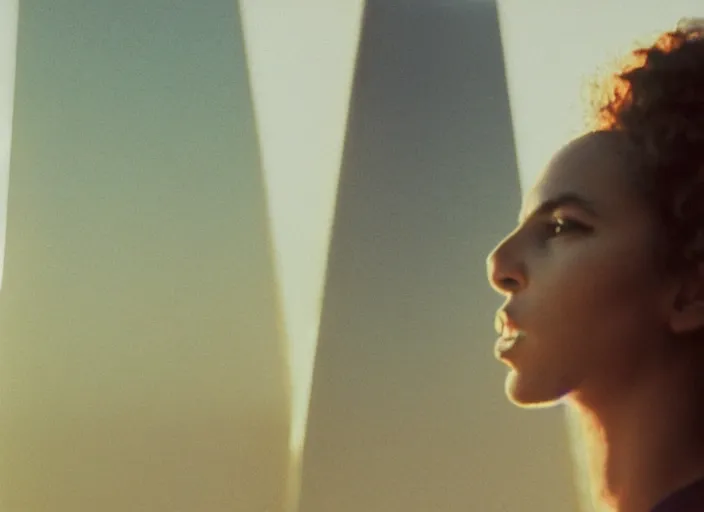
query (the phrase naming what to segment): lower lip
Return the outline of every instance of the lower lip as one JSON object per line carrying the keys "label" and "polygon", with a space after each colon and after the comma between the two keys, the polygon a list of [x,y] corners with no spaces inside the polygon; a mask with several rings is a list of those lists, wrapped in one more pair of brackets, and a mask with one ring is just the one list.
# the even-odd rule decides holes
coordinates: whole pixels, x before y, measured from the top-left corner
{"label": "lower lip", "polygon": [[495,344],[494,349],[494,354],[497,359],[502,359],[511,354],[516,348],[518,344],[522,343],[523,339],[523,336],[519,336],[518,338],[509,341],[502,337],[498,338]]}

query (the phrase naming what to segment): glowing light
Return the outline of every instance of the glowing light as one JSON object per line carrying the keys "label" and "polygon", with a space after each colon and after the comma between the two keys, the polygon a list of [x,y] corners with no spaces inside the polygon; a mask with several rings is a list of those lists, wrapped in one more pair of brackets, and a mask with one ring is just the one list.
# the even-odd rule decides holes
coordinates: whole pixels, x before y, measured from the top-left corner
{"label": "glowing light", "polygon": [[304,441],[328,250],[347,121],[347,116],[364,4],[363,0],[288,2],[281,0],[241,0],[240,4],[254,105],[266,185],[278,281],[289,348],[292,400],[291,448],[295,459],[299,457]]}

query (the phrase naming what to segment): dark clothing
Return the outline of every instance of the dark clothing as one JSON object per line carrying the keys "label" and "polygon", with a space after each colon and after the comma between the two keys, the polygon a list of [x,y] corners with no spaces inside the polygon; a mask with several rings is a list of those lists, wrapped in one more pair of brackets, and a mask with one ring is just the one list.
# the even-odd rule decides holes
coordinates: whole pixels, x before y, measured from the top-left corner
{"label": "dark clothing", "polygon": [[651,512],[704,512],[704,478],[673,493],[660,502]]}

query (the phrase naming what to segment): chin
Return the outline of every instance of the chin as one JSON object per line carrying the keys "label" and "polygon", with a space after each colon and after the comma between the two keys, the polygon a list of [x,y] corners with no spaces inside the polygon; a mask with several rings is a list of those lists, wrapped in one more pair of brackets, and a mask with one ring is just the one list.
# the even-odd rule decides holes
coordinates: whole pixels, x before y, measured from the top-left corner
{"label": "chin", "polygon": [[506,379],[505,386],[505,392],[508,399],[515,405],[522,408],[548,408],[560,404],[562,400],[567,394],[563,387],[551,383],[549,379],[530,379],[515,370],[510,371]]}

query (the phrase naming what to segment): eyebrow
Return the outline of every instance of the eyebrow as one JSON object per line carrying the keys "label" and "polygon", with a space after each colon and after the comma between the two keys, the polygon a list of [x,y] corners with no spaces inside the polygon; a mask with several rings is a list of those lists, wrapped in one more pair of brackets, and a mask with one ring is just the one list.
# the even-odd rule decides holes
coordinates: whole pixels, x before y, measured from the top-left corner
{"label": "eyebrow", "polygon": [[566,192],[543,202],[531,213],[527,215],[519,214],[519,223],[524,222],[530,218],[550,214],[561,207],[570,206],[576,206],[584,211],[594,217],[599,217],[599,216],[592,202],[576,193],[572,192]]}

